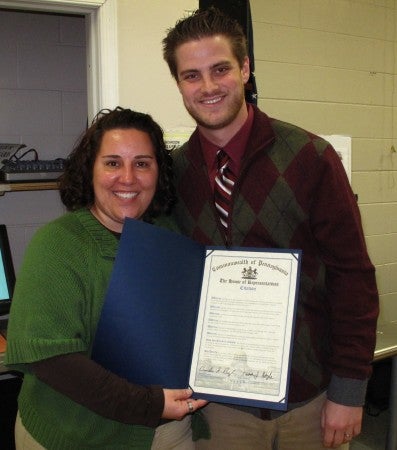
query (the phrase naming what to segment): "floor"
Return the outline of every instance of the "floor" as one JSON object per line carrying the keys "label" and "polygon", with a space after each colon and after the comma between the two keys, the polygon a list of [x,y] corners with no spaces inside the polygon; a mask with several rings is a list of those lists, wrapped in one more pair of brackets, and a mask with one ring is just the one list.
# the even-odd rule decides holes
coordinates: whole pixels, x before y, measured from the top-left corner
{"label": "floor", "polygon": [[368,384],[366,403],[364,410],[362,433],[354,440],[350,446],[350,450],[385,450],[390,415],[388,406],[390,394],[391,371],[392,367],[390,358],[373,364],[373,372]]}
{"label": "floor", "polygon": [[362,433],[354,440],[350,446],[350,450],[385,450],[387,432],[389,423],[389,410],[385,409],[381,410],[373,406],[369,407],[367,406],[363,419]]}

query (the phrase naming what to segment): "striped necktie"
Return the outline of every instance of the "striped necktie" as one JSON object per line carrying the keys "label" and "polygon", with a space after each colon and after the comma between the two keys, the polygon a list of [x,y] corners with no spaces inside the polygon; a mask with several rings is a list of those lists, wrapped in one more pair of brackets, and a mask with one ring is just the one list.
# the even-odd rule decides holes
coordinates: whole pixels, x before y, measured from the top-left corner
{"label": "striped necktie", "polygon": [[226,230],[228,226],[228,216],[231,209],[231,197],[232,191],[236,178],[232,171],[230,169],[228,165],[230,158],[222,149],[217,152],[217,159],[218,167],[216,177],[215,176],[214,195],[215,205],[219,215],[222,224]]}

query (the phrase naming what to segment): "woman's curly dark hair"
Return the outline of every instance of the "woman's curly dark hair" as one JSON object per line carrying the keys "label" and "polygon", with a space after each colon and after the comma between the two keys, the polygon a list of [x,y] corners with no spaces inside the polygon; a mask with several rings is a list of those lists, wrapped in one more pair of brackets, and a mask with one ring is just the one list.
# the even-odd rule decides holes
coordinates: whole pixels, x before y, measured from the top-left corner
{"label": "woman's curly dark hair", "polygon": [[172,160],[170,153],[166,150],[161,127],[147,114],[117,107],[113,110],[103,109],[97,114],[92,123],[80,139],[66,160],[64,173],[60,178],[60,184],[59,189],[62,202],[70,212],[84,207],[89,208],[94,204],[95,198],[93,186],[93,169],[95,160],[101,145],[102,139],[106,131],[117,129],[137,129],[148,134],[155,149],[155,155],[159,170],[159,176],[156,191],[153,199],[142,219],[150,222],[155,217],[163,213],[169,213],[175,202],[175,193],[173,185]]}

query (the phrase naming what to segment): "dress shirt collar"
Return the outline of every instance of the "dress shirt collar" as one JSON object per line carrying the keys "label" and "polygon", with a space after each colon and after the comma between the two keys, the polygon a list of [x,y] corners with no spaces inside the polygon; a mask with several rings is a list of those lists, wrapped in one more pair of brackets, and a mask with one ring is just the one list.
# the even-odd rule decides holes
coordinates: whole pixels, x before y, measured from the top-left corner
{"label": "dress shirt collar", "polygon": [[[223,149],[228,155],[231,160],[230,163],[230,168],[236,176],[238,175],[240,168],[243,155],[245,151],[252,127],[254,115],[252,106],[247,103],[248,117],[245,123],[223,148]],[[216,172],[217,166],[217,160],[216,155],[219,149],[219,147],[208,140],[200,132],[199,134],[200,144],[210,177],[211,178],[214,171]]]}

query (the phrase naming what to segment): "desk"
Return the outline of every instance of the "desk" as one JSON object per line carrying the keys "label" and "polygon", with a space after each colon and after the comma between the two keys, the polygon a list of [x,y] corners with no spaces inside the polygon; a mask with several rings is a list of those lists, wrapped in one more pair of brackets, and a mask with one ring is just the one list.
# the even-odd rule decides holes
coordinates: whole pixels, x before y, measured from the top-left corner
{"label": "desk", "polygon": [[2,371],[3,365],[4,354],[6,349],[6,340],[2,334],[0,332],[0,372]]}
{"label": "desk", "polygon": [[386,446],[386,450],[397,450],[397,321],[384,324],[378,325],[377,334],[377,339],[374,357],[374,362],[388,358],[392,358],[392,367],[390,393],[390,399],[389,403],[390,417]]}

